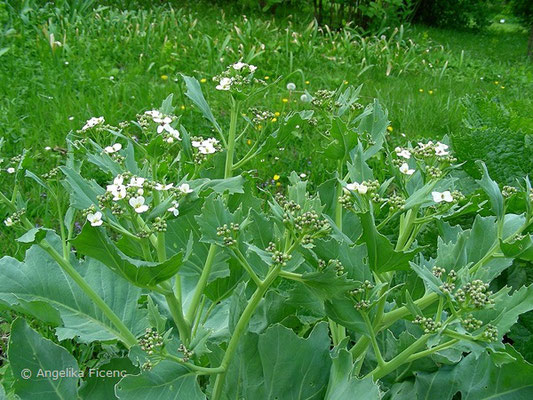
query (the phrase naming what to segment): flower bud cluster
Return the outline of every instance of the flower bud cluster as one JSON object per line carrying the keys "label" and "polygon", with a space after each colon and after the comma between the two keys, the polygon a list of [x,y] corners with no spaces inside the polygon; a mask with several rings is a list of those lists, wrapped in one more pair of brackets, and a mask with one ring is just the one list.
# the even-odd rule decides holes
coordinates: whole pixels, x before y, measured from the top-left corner
{"label": "flower bud cluster", "polygon": [[472,314],[469,314],[468,316],[461,321],[464,328],[469,331],[474,331],[478,329],[483,325],[482,321],[475,318],[474,318]]}
{"label": "flower bud cluster", "polygon": [[160,351],[163,346],[163,338],[155,329],[151,328],[147,328],[144,336],[140,339],[139,343],[141,350],[145,351],[148,355],[152,355],[156,352]]}
{"label": "flower bud cluster", "polygon": [[441,322],[437,322],[430,318],[425,317],[421,316],[417,316],[414,320],[413,322],[416,324],[420,325],[423,330],[425,334],[434,333],[435,333],[441,328],[442,324]]}
{"label": "flower bud cluster", "polygon": [[353,296],[356,296],[361,295],[366,293],[374,288],[374,285],[368,280],[366,280],[362,283],[361,283],[359,287],[350,291],[349,294]]}
{"label": "flower bud cluster", "polygon": [[284,253],[280,251],[275,251],[272,256],[272,260],[274,264],[278,264],[284,267],[286,266],[288,261],[292,258],[292,255]]}
{"label": "flower bud cluster", "polygon": [[428,176],[432,178],[436,179],[442,176],[443,171],[438,167],[428,165],[428,166],[425,167],[425,171]]}
{"label": "flower bud cluster", "polygon": [[252,121],[254,125],[258,125],[266,121],[272,120],[275,116],[273,112],[265,110],[261,110],[255,107],[250,107],[249,111],[253,116]]}
{"label": "flower bud cluster", "polygon": [[507,186],[505,186],[503,187],[502,192],[503,197],[508,198],[509,198],[515,194],[518,193],[518,189],[514,187],[505,185]]}
{"label": "flower bud cluster", "polygon": [[190,360],[194,353],[192,350],[188,350],[183,344],[180,344],[180,345],[177,350],[183,354],[183,360],[186,362]]}
{"label": "flower bud cluster", "polygon": [[482,339],[487,341],[490,342],[497,341],[498,337],[498,329],[494,326],[490,324],[486,325],[485,329],[481,336]]}
{"label": "flower bud cluster", "polygon": [[59,167],[54,167],[48,172],[43,174],[42,177],[44,179],[50,179],[54,178],[58,175],[60,171]]}
{"label": "flower bud cluster", "polygon": [[494,300],[490,298],[492,292],[488,290],[489,286],[488,284],[484,283],[480,280],[474,280],[474,281],[467,283],[464,287],[457,290],[455,295],[456,300],[460,303],[462,303],[462,307],[472,306],[475,308],[482,308],[486,306],[494,304]]}
{"label": "flower bud cluster", "polygon": [[217,228],[217,236],[223,237],[223,242],[225,246],[232,246],[238,243],[236,239],[240,229],[240,225],[236,223],[230,223],[230,225],[225,224]]}
{"label": "flower bud cluster", "polygon": [[390,206],[392,210],[400,210],[404,209],[406,201],[403,197],[394,193],[387,198],[389,199],[386,199]]}
{"label": "flower bud cluster", "polygon": [[432,269],[432,272],[435,277],[440,278],[444,273],[445,275],[446,270],[443,268],[436,266],[435,265]]}
{"label": "flower bud cluster", "polygon": [[332,99],[335,94],[335,91],[326,90],[322,89],[323,90],[319,90],[314,93],[312,101],[311,101],[314,106],[319,107],[325,107],[329,109],[333,108]]}
{"label": "flower bud cluster", "polygon": [[426,159],[437,157],[439,161],[443,162],[452,163],[458,160],[450,154],[449,150],[449,146],[443,143],[439,142],[433,143],[433,141],[430,141],[426,143],[419,142],[417,146],[411,150],[412,154],[419,158]]}
{"label": "flower bud cluster", "polygon": [[166,232],[167,228],[167,224],[166,220],[160,217],[156,217],[154,220],[154,222],[152,224],[152,231],[159,232]]}

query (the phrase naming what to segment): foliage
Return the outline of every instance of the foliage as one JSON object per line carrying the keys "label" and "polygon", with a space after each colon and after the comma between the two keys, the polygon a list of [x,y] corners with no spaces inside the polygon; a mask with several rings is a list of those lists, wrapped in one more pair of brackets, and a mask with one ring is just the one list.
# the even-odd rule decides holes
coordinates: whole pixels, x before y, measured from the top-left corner
{"label": "foliage", "polygon": [[489,21],[489,8],[485,1],[479,0],[422,0],[418,3],[415,18],[420,21],[429,25],[445,27],[464,28],[483,28],[487,26]]}
{"label": "foliage", "polygon": [[[65,155],[53,170],[39,175],[25,165],[26,152],[13,162],[12,184],[0,193],[0,202],[10,211],[4,222],[27,251],[22,261],[5,255],[0,261],[0,305],[21,316],[11,323],[7,363],[1,385],[9,396],[75,398],[143,399],[151,397],[219,400],[236,397],[274,399],[337,399],[362,390],[374,398],[470,397],[483,398],[509,393],[524,398],[531,394],[533,368],[516,349],[528,350],[518,319],[533,309],[533,286],[520,283],[511,289],[497,279],[515,263],[533,261],[533,192],[528,176],[521,176],[520,185],[500,187],[482,161],[477,163],[482,176],[463,192],[465,174],[447,140],[392,143],[388,110],[376,99],[361,105],[361,88],[343,84],[338,90],[296,91],[296,84],[267,80],[257,67],[240,59],[213,77],[215,82],[204,86],[194,78],[184,75],[185,95],[195,105],[194,125],[185,119],[170,94],[158,108],[148,109],[131,120],[111,124],[103,117],[92,117],[66,137]],[[319,131],[315,145],[317,164],[330,166],[330,177],[313,187],[305,174],[294,172],[274,191],[263,190],[249,167],[308,129]],[[40,187],[55,204],[58,228],[36,225],[28,211],[34,204],[18,190],[22,180]],[[279,115],[260,105],[262,100],[281,90],[282,84],[292,96],[303,96],[300,107]],[[68,344],[99,346],[90,367]],[[52,327],[53,334],[46,338],[24,321],[32,318]],[[220,95],[228,106],[226,114],[213,111],[209,99]],[[121,375],[99,380],[90,371],[120,369]],[[38,371],[84,371],[60,380]],[[420,235],[425,228],[435,228],[436,237]],[[506,343],[508,333],[517,340],[516,348]],[[433,257],[423,250],[433,247]]]}

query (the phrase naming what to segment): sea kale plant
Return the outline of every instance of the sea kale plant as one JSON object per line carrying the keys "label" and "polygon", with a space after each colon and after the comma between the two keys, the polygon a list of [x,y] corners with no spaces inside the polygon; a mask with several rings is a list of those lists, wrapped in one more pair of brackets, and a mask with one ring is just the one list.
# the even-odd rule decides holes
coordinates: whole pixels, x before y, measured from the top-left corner
{"label": "sea kale plant", "polygon": [[[20,316],[11,324],[3,386],[8,395],[28,399],[280,399],[452,399],[459,391],[465,398],[482,399],[513,393],[519,398],[530,396],[533,369],[505,336],[521,314],[533,309],[533,287],[499,287],[493,281],[517,259],[533,261],[531,226],[533,193],[527,176],[513,186],[499,188],[480,161],[482,176],[475,191],[459,192],[464,175],[447,140],[392,144],[386,110],[376,101],[364,106],[358,103],[359,89],[345,85],[337,91],[300,92],[302,108],[280,114],[260,107],[261,99],[282,84],[254,78],[256,67],[239,61],[214,78],[211,91],[226,98],[229,124],[214,116],[196,79],[184,76],[187,96],[213,129],[189,127],[174,114],[171,94],[158,109],[143,111],[135,120],[109,126],[103,117],[91,118],[80,130],[69,133],[61,165],[41,177],[24,168],[26,153],[12,161],[13,186],[2,189],[1,200],[6,210],[5,227],[20,231],[18,242],[29,247],[23,261],[5,255],[0,261],[0,304]],[[318,157],[334,167],[329,180],[314,185],[293,171],[287,184],[261,189],[248,163],[292,141],[294,131],[314,132]],[[60,217],[56,231],[30,220],[25,211],[33,203],[23,198],[17,182],[29,178],[44,190]]]}

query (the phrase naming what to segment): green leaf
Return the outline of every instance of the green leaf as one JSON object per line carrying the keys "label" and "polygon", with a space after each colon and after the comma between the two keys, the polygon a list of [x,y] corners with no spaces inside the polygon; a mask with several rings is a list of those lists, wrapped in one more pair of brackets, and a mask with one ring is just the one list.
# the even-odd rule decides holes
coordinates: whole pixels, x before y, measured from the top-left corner
{"label": "green leaf", "polygon": [[518,290],[514,291],[510,297],[508,294],[512,289],[505,287],[495,294],[493,298],[495,302],[494,307],[473,313],[477,319],[480,319],[486,323],[490,323],[496,326],[498,330],[498,337],[500,338],[510,330],[513,325],[517,322],[519,315],[527,312],[533,310],[533,284],[527,287],[523,286]]}
{"label": "green leaf", "polygon": [[473,400],[504,399],[525,400],[533,397],[533,366],[525,361],[522,356],[508,345],[505,350],[517,361],[508,363],[501,367],[494,365],[489,354],[485,351],[478,359],[472,354],[466,357],[454,367],[443,367],[433,373],[422,372],[416,373],[415,390],[418,399],[430,399],[449,400],[460,391],[462,400]]}
{"label": "green leaf", "polygon": [[173,95],[172,93],[167,96],[167,97],[162,103],[160,110],[162,113],[168,115],[173,113],[175,108],[175,107],[172,106],[173,99]]}
{"label": "green leaf", "polygon": [[[77,399],[77,389],[79,378],[71,376],[59,377],[54,378],[54,374],[74,372],[78,373],[79,368],[75,359],[67,350],[49,340],[44,338],[28,326],[25,320],[18,318],[13,323],[11,329],[8,353],[9,361],[15,378],[14,391],[21,399],[30,400],[57,399]],[[22,379],[28,375],[29,379]]]}
{"label": "green leaf", "polygon": [[27,244],[38,243],[44,239],[50,230],[45,228],[32,228],[20,237],[16,239],[18,242]]}
{"label": "green leaf", "polygon": [[383,235],[378,232],[374,222],[373,216],[370,211],[359,215],[360,216],[363,229],[363,233],[359,241],[366,244],[368,254],[370,270],[380,273],[398,270],[405,270],[409,269],[409,263],[419,251],[415,250],[405,252],[401,251],[395,251],[391,242]]}
{"label": "green leaf", "polygon": [[61,171],[66,175],[65,187],[70,194],[71,206],[77,209],[83,210],[95,204],[98,204],[97,196],[105,193],[105,190],[98,185],[94,180],[87,181],[76,171],[72,168],[68,167],[60,167]]}
{"label": "green leaf", "polygon": [[298,337],[293,331],[281,325],[277,324],[269,328],[262,334],[258,335],[250,333],[243,338],[235,357],[228,370],[224,388],[225,398],[234,398],[272,400],[278,399],[311,400],[318,400],[323,398],[326,390],[331,362],[329,355],[330,340],[326,323],[318,323],[307,338]]}
{"label": "green leaf", "polygon": [[131,258],[122,252],[107,236],[104,229],[92,227],[90,224],[85,224],[80,234],[73,240],[73,244],[79,253],[96,259],[100,261],[114,272],[140,287],[152,287],[171,278],[177,273],[183,262],[182,257],[182,252],[178,252],[166,261],[161,263],[151,262]]}
{"label": "green leaf", "polygon": [[360,122],[357,129],[360,135],[365,133],[369,133],[372,139],[373,144],[365,150],[364,159],[367,160],[381,150],[386,136],[386,129],[389,123],[389,122],[386,110],[382,107],[377,99],[374,99],[374,103],[368,106],[366,110],[359,116]]}
{"label": "green leaf", "polygon": [[329,264],[324,270],[320,271],[306,273],[302,274],[303,284],[307,286],[319,297],[323,299],[330,299],[335,298],[345,293],[356,286],[354,281],[348,278],[347,274],[344,274],[338,277],[337,272],[332,264]]}
{"label": "green leaf", "polygon": [[371,377],[360,379],[355,378],[352,374],[353,367],[352,356],[345,348],[336,347],[332,352],[332,364],[327,392],[324,400],[353,400],[356,393],[363,394],[365,398],[374,400],[381,399],[382,395],[378,385],[372,381]]}
{"label": "green leaf", "polygon": [[503,254],[508,257],[517,258],[528,261],[533,261],[533,235],[527,235],[512,242],[505,242],[500,240],[500,248]]}
{"label": "green leaf", "polygon": [[197,382],[196,375],[182,365],[171,361],[163,360],[157,364],[150,370],[144,371],[139,375],[130,375],[123,378],[116,386],[116,393],[119,399],[124,400],[140,400],[153,399],[176,400],[205,400],[206,396],[202,392]]}
{"label": "green leaf", "polygon": [[182,76],[186,84],[187,90],[185,94],[200,110],[203,114],[206,119],[210,121],[219,133],[222,131],[211,110],[203,95],[200,84],[197,79],[183,75]]}
{"label": "green leaf", "polygon": [[353,131],[339,118],[334,118],[332,121],[332,125],[330,129],[330,133],[332,140],[324,151],[324,154],[327,158],[335,160],[343,160],[347,158],[351,150],[357,145],[358,137],[357,133]]}
{"label": "green leaf", "polygon": [[246,226],[242,224],[241,217],[241,212],[239,208],[233,215],[228,209],[222,197],[217,196],[213,193],[206,199],[202,209],[202,214],[195,217],[201,233],[201,240],[206,243],[215,243],[223,245],[223,237],[217,235],[217,228],[226,224],[229,227],[232,222],[241,224],[241,230]]}
{"label": "green leaf", "polygon": [[482,188],[486,193],[489,198],[493,211],[498,218],[502,217],[504,213],[504,200],[501,192],[498,185],[495,181],[490,178],[486,165],[481,161],[477,160],[476,163],[482,170],[482,178],[476,181]]}
{"label": "green leaf", "polygon": [[360,312],[355,309],[353,301],[344,295],[343,297],[334,299],[334,300],[325,302],[325,308],[327,316],[339,324],[357,333],[362,333],[366,335],[370,334],[366,324]]}
{"label": "green leaf", "polygon": [[[102,399],[110,400],[113,399],[118,399],[115,394],[115,385],[127,374],[137,374],[140,370],[133,365],[131,361],[127,358],[115,358],[110,361],[93,369],[90,367],[86,373],[86,378],[79,390],[80,397],[85,400]],[[109,377],[105,375],[109,373]]]}
{"label": "green leaf", "polygon": [[[82,291],[45,251],[33,245],[28,251],[24,263],[10,257],[5,257],[0,260],[0,302],[14,309],[31,314],[37,318],[61,326],[55,329],[60,340],[77,337],[79,341],[85,342],[114,340],[121,337],[114,326]],[[86,262],[73,265],[86,281],[120,318],[133,333],[139,335],[146,327],[146,314],[137,308],[137,302],[142,290],[134,287],[94,259],[87,259]]]}

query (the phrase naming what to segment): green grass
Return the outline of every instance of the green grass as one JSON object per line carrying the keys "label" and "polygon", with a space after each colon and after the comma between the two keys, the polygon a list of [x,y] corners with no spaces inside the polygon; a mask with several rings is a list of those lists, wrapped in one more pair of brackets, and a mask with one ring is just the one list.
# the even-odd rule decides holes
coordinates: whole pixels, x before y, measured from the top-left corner
{"label": "green grass", "polygon": [[[527,36],[520,28],[503,29],[497,24],[484,33],[461,32],[416,26],[396,32],[386,31],[386,40],[376,37],[362,38],[354,31],[331,32],[316,26],[305,16],[297,14],[278,19],[268,14],[242,16],[238,10],[226,5],[223,9],[204,3],[189,7],[154,6],[151,10],[127,11],[104,7],[78,15],[49,7],[22,13],[11,10],[0,19],[0,49],[5,49],[0,57],[0,135],[4,138],[0,182],[7,189],[12,183],[12,177],[4,172],[10,158],[19,154],[23,148],[32,149],[27,167],[37,173],[45,173],[55,165],[62,152],[44,150],[44,146],[63,147],[66,133],[81,127],[89,117],[102,115],[112,124],[131,118],[149,108],[158,106],[170,93],[174,93],[184,124],[192,134],[205,134],[209,128],[183,95],[182,73],[208,79],[203,85],[207,99],[224,124],[229,124],[228,106],[216,92],[211,77],[241,58],[258,66],[260,76],[285,79],[280,87],[289,81],[295,82],[298,90],[334,89],[345,84],[363,85],[361,102],[366,104],[376,97],[387,107],[395,138],[398,142],[421,137],[440,138],[445,135],[460,137],[466,129],[463,121],[469,111],[464,105],[465,96],[478,96],[488,102],[496,99],[510,113],[522,117],[520,128],[527,134],[533,130],[530,117],[532,70],[526,58]],[[269,179],[274,172],[286,177],[292,169],[303,173],[319,149],[313,146],[315,132],[309,131],[292,146],[255,165],[262,180]],[[281,100],[289,95],[285,89],[276,94],[259,100],[261,106],[274,112],[305,108],[294,94],[286,105]],[[39,197],[39,190],[28,184],[24,190],[33,205],[33,213],[49,205]],[[13,253],[12,236],[3,227],[0,238],[1,246]],[[318,182],[328,175],[326,169],[314,166],[317,171],[310,179]]]}

